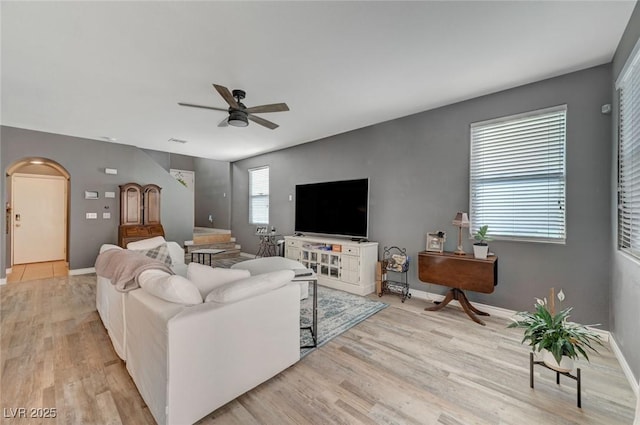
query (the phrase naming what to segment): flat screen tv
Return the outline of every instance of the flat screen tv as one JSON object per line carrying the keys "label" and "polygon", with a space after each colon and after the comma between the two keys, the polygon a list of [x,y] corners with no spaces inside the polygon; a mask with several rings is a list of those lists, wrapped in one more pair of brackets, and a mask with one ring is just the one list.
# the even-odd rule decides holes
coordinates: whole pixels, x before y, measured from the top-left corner
{"label": "flat screen tv", "polygon": [[368,234],[368,192],[369,184],[368,179],[359,179],[355,180],[348,180],[296,185],[295,212],[295,231],[299,233],[308,233],[365,238]]}

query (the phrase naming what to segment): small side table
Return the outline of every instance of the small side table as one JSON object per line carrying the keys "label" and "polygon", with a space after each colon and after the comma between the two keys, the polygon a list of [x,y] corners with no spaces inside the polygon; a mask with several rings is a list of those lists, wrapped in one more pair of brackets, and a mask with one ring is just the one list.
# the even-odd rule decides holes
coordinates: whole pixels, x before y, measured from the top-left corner
{"label": "small side table", "polygon": [[[227,250],[221,249],[199,249],[191,252],[191,262],[197,262],[201,264],[206,264],[206,257],[208,257],[208,265],[212,267],[212,256],[225,252]],[[193,259],[196,258],[196,260]]]}
{"label": "small side table", "polygon": [[576,368],[576,375],[574,376],[567,372],[560,372],[548,366],[542,361],[534,361],[534,353],[530,351],[530,387],[534,388],[534,365],[540,365],[556,373],[556,384],[560,385],[560,375],[568,377],[576,381],[577,395],[577,407],[581,409],[581,372],[580,368]]}
{"label": "small side table", "polygon": [[312,325],[305,327],[301,327],[301,330],[309,330],[311,333],[313,343],[306,345],[299,348],[313,348],[317,347],[318,340],[317,327],[317,321],[318,323],[317,314],[317,281],[318,281],[316,273],[309,269],[308,270],[311,274],[303,276],[294,277],[292,281],[297,282],[302,282],[306,281],[312,284],[313,289],[312,314]]}
{"label": "small side table", "polygon": [[283,237],[274,233],[256,233],[260,240],[259,245],[258,252],[256,253],[256,257],[263,257],[278,256],[278,240]]}

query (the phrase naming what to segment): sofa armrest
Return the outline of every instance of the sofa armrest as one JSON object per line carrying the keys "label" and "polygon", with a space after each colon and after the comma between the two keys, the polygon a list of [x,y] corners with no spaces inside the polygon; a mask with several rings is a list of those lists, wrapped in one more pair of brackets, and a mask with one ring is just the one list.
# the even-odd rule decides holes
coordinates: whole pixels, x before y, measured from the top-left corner
{"label": "sofa armrest", "polygon": [[280,372],[300,359],[300,315],[299,286],[294,283],[288,283],[280,288],[233,303],[224,304],[211,302],[187,308],[170,319],[168,325],[168,351],[167,424],[192,423]]}
{"label": "sofa armrest", "polygon": [[167,241],[167,245],[172,261],[173,265],[185,264],[185,252],[183,248],[176,242],[172,241]]}

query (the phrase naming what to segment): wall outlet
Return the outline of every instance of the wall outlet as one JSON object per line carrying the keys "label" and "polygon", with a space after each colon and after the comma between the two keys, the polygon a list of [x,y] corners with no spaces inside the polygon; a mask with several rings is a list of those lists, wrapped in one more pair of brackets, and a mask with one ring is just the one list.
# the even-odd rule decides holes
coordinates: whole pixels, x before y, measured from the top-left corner
{"label": "wall outlet", "polygon": [[86,219],[97,219],[97,213],[86,213]]}
{"label": "wall outlet", "polygon": [[115,192],[105,192],[104,196],[106,197],[104,198],[115,198]]}
{"label": "wall outlet", "polygon": [[102,217],[104,219],[110,219],[111,217],[111,216],[110,212],[103,212]]}
{"label": "wall outlet", "polygon": [[117,175],[117,169],[109,168],[105,168],[105,172],[106,174]]}

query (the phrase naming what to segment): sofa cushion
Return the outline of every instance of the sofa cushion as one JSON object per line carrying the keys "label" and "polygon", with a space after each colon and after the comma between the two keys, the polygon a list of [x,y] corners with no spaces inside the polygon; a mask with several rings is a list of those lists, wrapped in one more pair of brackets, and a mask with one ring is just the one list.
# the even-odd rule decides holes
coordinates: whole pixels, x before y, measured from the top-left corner
{"label": "sofa cushion", "polygon": [[305,269],[305,266],[301,262],[283,257],[276,257],[266,257],[248,260],[236,263],[231,266],[231,269],[244,269],[249,271],[251,275],[256,275],[279,270],[286,270]]}
{"label": "sofa cushion", "polygon": [[285,285],[293,279],[295,274],[292,270],[281,270],[273,272],[266,273],[227,283],[212,290],[206,297],[205,302],[231,303],[257,295],[265,293]]}
{"label": "sofa cushion", "polygon": [[229,282],[243,279],[250,277],[250,272],[247,270],[234,270],[222,268],[213,268],[209,266],[193,262],[190,262],[187,267],[187,277],[199,290],[204,299],[211,291],[219,286]]}
{"label": "sofa cushion", "polygon": [[140,285],[143,290],[157,297],[169,302],[188,305],[193,305],[202,303],[202,297],[196,286],[186,278],[178,275],[170,275],[162,271],[154,270],[149,270],[140,274],[138,280]]}
{"label": "sofa cushion", "polygon": [[172,264],[172,259],[168,247],[166,243],[163,243],[153,248],[147,249],[133,249],[129,248],[130,244],[128,245],[128,249],[141,253],[149,257],[157,260],[164,263],[171,268]]}

